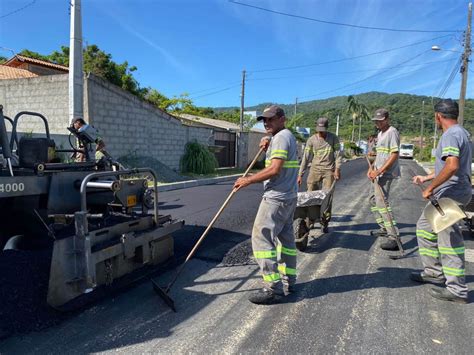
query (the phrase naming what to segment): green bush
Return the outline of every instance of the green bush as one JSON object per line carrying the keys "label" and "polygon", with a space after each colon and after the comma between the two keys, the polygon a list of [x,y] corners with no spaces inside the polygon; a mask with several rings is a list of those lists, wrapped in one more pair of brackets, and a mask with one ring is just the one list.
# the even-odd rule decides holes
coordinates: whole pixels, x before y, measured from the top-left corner
{"label": "green bush", "polygon": [[421,151],[420,147],[416,146],[415,145],[414,154],[414,158],[419,160],[420,161],[427,162],[431,161],[431,145],[426,145],[428,146],[424,146],[423,150]]}
{"label": "green bush", "polygon": [[207,147],[194,141],[195,142],[188,142],[185,147],[185,152],[180,161],[181,172],[186,173],[204,174],[208,174],[214,172],[218,165],[217,161],[213,153],[211,153]]}

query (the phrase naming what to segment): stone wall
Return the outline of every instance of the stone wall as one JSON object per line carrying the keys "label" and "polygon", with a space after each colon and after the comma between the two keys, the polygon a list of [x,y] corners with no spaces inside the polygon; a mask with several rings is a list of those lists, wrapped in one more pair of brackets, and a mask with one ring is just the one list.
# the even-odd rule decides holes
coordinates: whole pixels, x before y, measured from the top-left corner
{"label": "stone wall", "polygon": [[[184,152],[184,146],[188,141],[195,140],[206,145],[214,145],[212,129],[206,128],[185,126],[176,118],[142,101],[133,95],[93,75],[85,76],[84,90],[84,118],[98,129],[105,141],[109,152],[116,157],[130,154],[135,155],[151,156],[173,169],[178,169],[180,158]],[[69,122],[68,111],[68,74],[9,80],[0,80],[0,104],[4,106],[4,114],[12,118],[20,111],[31,111],[40,113],[48,119],[50,132],[56,141],[66,148],[68,132],[66,128]],[[29,116],[21,119],[18,126],[18,132],[27,132],[44,133],[44,125],[41,119]],[[7,131],[12,129],[7,122]]]}
{"label": "stone wall", "polygon": [[[68,124],[68,75],[52,75],[32,78],[26,78],[11,80],[0,80],[0,103],[4,108],[4,114],[13,119],[15,115],[21,111],[31,111],[40,113],[48,119],[50,132],[60,134],[67,134],[66,128]],[[20,120],[18,127],[18,132],[44,132],[44,124],[40,118],[23,116]],[[12,129],[7,122],[7,130]]]}
{"label": "stone wall", "polygon": [[188,141],[195,140],[206,145],[213,145],[212,129],[205,128],[184,126],[178,119],[141,100],[118,87],[107,82],[91,74],[87,79],[86,88],[88,95],[85,99],[87,110],[86,116],[91,124],[98,129],[106,142],[108,151],[116,157],[130,154],[135,155],[151,156],[173,169],[179,169],[179,161],[184,152],[184,146]]}

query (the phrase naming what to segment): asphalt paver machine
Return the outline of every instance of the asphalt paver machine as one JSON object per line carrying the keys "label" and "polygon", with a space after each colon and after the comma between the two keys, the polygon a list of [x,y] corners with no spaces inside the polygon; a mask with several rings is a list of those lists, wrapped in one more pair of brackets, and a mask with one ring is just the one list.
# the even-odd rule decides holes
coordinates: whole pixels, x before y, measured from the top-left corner
{"label": "asphalt paver machine", "polygon": [[[182,228],[184,221],[174,220],[168,215],[159,215],[155,172],[150,168],[121,169],[112,160],[97,162],[89,149],[95,138],[93,129],[80,132],[69,126],[73,138],[79,141],[81,148],[74,144],[67,150],[56,149],[55,142],[51,139],[47,120],[43,115],[33,112],[20,112],[12,119],[3,115],[3,109],[0,105],[0,254],[10,250],[30,250],[52,248],[47,301],[50,306],[61,309],[77,299],[83,297],[100,287],[122,282],[131,275],[164,263],[173,256],[173,242],[172,233]],[[17,130],[19,121],[26,119],[41,120],[44,124],[44,136],[36,134],[19,136]],[[57,162],[57,154],[69,152],[84,154],[86,158],[83,162]],[[148,189],[149,180],[147,176],[153,178],[154,188]],[[11,134],[7,133],[7,126],[11,126]]]}

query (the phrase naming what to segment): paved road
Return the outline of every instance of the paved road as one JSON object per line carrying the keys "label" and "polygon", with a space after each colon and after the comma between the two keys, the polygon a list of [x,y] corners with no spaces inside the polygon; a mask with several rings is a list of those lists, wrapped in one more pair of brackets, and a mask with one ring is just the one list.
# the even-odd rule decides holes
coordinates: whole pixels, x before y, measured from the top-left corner
{"label": "paved road", "polygon": [[[416,252],[404,259],[396,261],[389,259],[387,253],[377,248],[380,241],[370,236],[369,231],[376,227],[368,211],[367,194],[370,186],[364,177],[366,169],[364,160],[356,160],[343,165],[343,179],[337,186],[334,204],[334,221],[328,234],[322,236],[315,230],[307,252],[299,254],[299,276],[298,293],[283,304],[268,306],[257,306],[246,301],[250,291],[260,288],[257,266],[249,256],[248,237],[261,193],[261,186],[252,186],[238,193],[219,221],[195,259],[191,261],[171,292],[179,312],[171,312],[153,292],[149,283],[144,283],[113,298],[92,306],[58,325],[41,332],[12,337],[0,344],[0,353],[71,353],[104,352],[140,353],[149,352],[172,353],[252,353],[256,352],[293,353],[472,353],[474,334],[474,303],[467,305],[450,304],[432,299],[428,294],[429,285],[416,285],[408,279],[409,272],[420,268],[420,263]],[[162,193],[160,197],[161,213],[168,212],[175,217],[185,219],[187,227],[176,236],[177,256],[182,258],[228,194],[231,183]],[[413,161],[404,161],[401,166],[404,177],[393,186],[393,204],[405,248],[409,253],[415,250],[414,230],[416,221],[424,204],[416,187],[409,183],[410,171],[420,171]],[[164,285],[173,276],[172,272],[165,272],[159,279]],[[468,283],[473,284],[472,264],[467,264]],[[466,242],[472,247],[474,240]]]}

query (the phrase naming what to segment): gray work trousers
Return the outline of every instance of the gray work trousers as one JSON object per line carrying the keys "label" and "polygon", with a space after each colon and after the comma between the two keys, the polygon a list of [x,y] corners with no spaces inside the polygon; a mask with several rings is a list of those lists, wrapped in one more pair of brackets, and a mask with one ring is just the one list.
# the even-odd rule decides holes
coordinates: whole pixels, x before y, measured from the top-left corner
{"label": "gray work trousers", "polygon": [[[436,234],[433,231],[423,212],[417,223],[416,232],[420,257],[426,274],[438,278],[446,277],[446,288],[456,296],[464,298],[468,298],[468,289],[465,280],[465,250],[463,236],[458,223]],[[441,196],[453,198],[459,205],[464,206],[468,204],[471,197],[470,193],[459,196]],[[428,202],[427,206],[432,203]]]}
{"label": "gray work trousers", "polygon": [[[389,198],[390,190],[393,179],[384,177],[382,176],[375,180],[372,184],[370,192],[369,201],[371,208],[371,210],[381,230],[386,231],[389,238],[395,239],[399,237],[399,233],[396,221],[393,214],[392,209],[389,204]],[[375,184],[380,184],[382,195],[378,192],[379,190]]]}
{"label": "gray work trousers", "polygon": [[[318,171],[310,171],[308,176],[307,183],[307,191],[326,190],[330,189],[334,181],[334,172],[331,170],[322,170]],[[332,212],[332,199],[331,197],[327,204],[323,206],[310,206],[307,208],[312,209],[312,208],[316,209],[320,208],[320,224],[324,226],[328,226],[331,218]],[[311,221],[312,223],[315,221]]]}
{"label": "gray work trousers", "polygon": [[293,229],[293,217],[297,202],[296,198],[288,200],[281,201],[263,197],[256,216],[252,232],[252,247],[255,258],[259,266],[266,286],[275,290],[281,293],[283,284],[292,285],[296,282],[296,252],[295,239]]}

